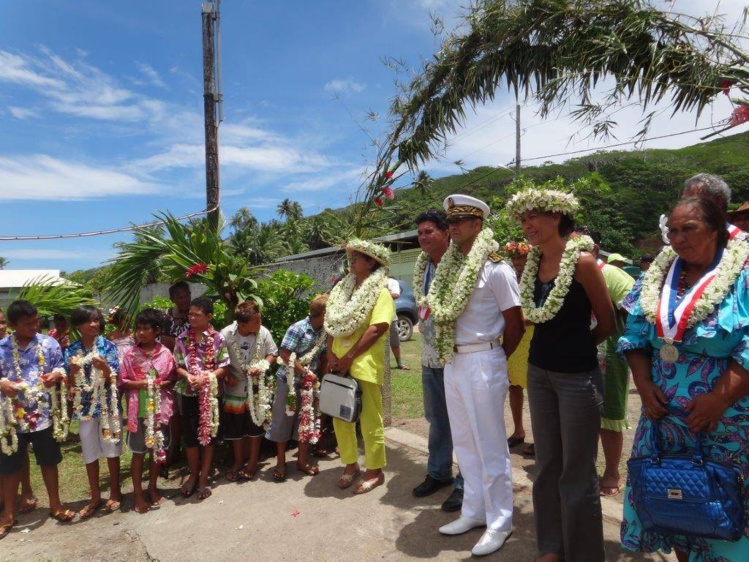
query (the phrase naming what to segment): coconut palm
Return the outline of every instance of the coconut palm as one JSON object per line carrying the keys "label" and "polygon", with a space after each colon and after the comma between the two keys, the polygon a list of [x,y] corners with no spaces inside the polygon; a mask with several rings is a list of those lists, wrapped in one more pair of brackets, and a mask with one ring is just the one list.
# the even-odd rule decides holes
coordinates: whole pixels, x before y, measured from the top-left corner
{"label": "coconut palm", "polygon": [[83,286],[67,280],[45,276],[41,276],[31,280],[23,286],[16,295],[12,295],[12,299],[23,299],[33,303],[41,317],[48,317],[61,314],[69,318],[71,312],[80,305],[96,305],[90,290]]}
{"label": "coconut palm", "polygon": [[304,214],[300,203],[293,201],[286,197],[277,207],[277,213],[280,218],[287,221],[300,220]]}
{"label": "coconut palm", "polygon": [[[594,135],[606,136],[615,124],[609,113],[626,101],[639,104],[644,110],[655,103],[669,98],[673,111],[701,111],[724,89],[733,85],[744,97],[749,91],[749,72],[746,67],[747,54],[738,44],[741,29],[727,29],[716,16],[697,18],[671,12],[662,12],[643,0],[486,0],[477,2],[465,17],[467,33],[448,34],[437,53],[394,101],[390,109],[395,121],[376,173],[383,174],[397,153],[398,165],[405,163],[410,169],[440,153],[447,138],[465,118],[465,107],[481,104],[494,98],[502,82],[512,91],[539,98],[542,116],[563,104],[578,104],[572,114],[591,126]],[[646,134],[653,112],[645,114],[640,135]],[[594,102],[594,93],[606,84],[609,89],[602,92],[602,102]]]}
{"label": "coconut palm", "polygon": [[151,281],[154,272],[158,271],[167,278],[174,281],[182,279],[202,283],[208,287],[206,295],[225,302],[230,320],[237,302],[255,297],[257,269],[250,267],[245,259],[232,253],[229,244],[220,237],[223,224],[216,230],[205,220],[195,220],[182,224],[169,213],[158,216],[164,222],[163,231],[144,230],[138,232],[133,242],[119,244],[119,255],[111,260],[112,266],[108,275],[109,297],[120,304],[131,315],[137,310],[141,288]]}
{"label": "coconut palm", "polygon": [[10,262],[7,258],[1,257],[0,258],[0,270],[4,269],[8,266]]}

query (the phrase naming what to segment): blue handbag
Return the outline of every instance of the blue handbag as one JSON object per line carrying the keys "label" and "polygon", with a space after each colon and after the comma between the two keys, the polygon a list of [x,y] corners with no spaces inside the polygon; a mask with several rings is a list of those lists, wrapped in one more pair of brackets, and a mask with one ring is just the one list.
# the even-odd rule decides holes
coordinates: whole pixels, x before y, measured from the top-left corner
{"label": "blue handbag", "polygon": [[643,530],[657,533],[674,534],[735,542],[743,536],[745,519],[743,493],[743,480],[740,470],[735,466],[720,463],[704,458],[701,444],[702,432],[696,436],[695,447],[692,455],[672,455],[662,453],[659,425],[656,420],[653,425],[653,455],[645,457],[633,458],[628,461],[631,497]]}

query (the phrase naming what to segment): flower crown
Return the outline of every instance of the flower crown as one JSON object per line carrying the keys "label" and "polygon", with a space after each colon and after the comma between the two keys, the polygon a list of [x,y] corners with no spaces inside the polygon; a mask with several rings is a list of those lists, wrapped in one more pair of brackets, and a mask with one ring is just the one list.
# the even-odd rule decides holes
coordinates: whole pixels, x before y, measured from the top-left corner
{"label": "flower crown", "polygon": [[572,216],[579,209],[579,203],[577,199],[573,194],[555,190],[538,189],[530,188],[513,195],[507,204],[507,209],[510,214],[515,220],[519,221],[522,214],[526,212],[534,209],[545,212],[554,212]]}
{"label": "flower crown", "polygon": [[517,256],[523,256],[527,255],[530,251],[532,247],[529,243],[525,242],[513,242],[509,242],[502,247],[502,253],[510,257]]}
{"label": "flower crown", "polygon": [[389,266],[390,258],[390,251],[385,246],[368,241],[359,239],[353,239],[346,243],[345,248],[348,251],[356,251],[366,255],[374,259],[384,266]]}

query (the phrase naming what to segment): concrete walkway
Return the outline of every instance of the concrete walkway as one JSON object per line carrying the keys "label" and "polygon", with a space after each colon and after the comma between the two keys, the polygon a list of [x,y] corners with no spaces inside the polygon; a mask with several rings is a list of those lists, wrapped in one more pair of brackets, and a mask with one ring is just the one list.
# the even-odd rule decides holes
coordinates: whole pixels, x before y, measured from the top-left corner
{"label": "concrete walkway", "polygon": [[[137,560],[224,561],[239,560],[330,561],[410,560],[415,559],[462,560],[471,558],[470,550],[483,532],[480,528],[458,537],[442,537],[436,529],[458,516],[440,511],[439,506],[452,489],[445,489],[428,498],[415,499],[410,490],[425,477],[426,439],[396,428],[387,429],[388,461],[386,484],[366,495],[355,496],[334,486],[341,471],[338,459],[322,460],[320,475],[308,478],[294,469],[293,451],[288,454],[287,482],[274,483],[270,473],[274,461],[267,461],[256,481],[232,484],[220,477],[214,483],[213,497],[201,502],[194,498],[182,499],[175,493],[179,478],[170,479],[167,490],[174,498],[143,516],[131,510],[132,495],[127,495],[122,513],[100,514],[90,520],[66,525],[58,524],[47,518],[45,509],[19,517],[19,525],[0,544],[0,560]],[[485,560],[533,561],[536,551],[528,470],[518,466],[512,470],[515,492],[515,532],[505,546]],[[632,555],[621,550],[618,539],[621,505],[616,500],[603,498],[607,561],[651,560],[676,560],[670,557]]]}

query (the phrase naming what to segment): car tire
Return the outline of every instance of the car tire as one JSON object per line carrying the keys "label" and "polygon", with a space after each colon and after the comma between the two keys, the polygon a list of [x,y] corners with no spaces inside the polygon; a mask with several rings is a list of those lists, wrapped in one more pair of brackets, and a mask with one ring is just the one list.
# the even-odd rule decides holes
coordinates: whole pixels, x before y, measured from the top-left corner
{"label": "car tire", "polygon": [[397,329],[399,339],[402,343],[404,341],[408,341],[412,338],[413,332],[413,323],[409,317],[405,315],[398,315],[396,327]]}

